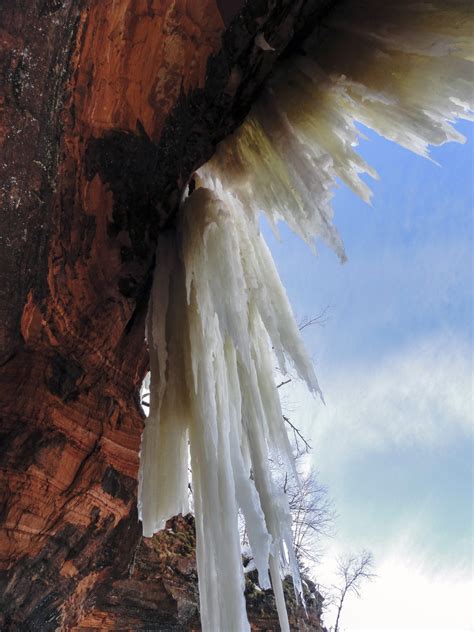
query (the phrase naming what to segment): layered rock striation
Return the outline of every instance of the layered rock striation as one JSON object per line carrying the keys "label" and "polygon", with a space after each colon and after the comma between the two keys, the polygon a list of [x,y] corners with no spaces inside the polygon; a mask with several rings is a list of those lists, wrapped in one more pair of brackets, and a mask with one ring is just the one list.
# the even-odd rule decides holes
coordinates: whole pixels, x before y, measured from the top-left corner
{"label": "layered rock striation", "polygon": [[[171,222],[192,172],[212,155],[215,145],[243,120],[266,76],[302,33],[316,25],[329,2],[318,0],[243,2],[168,0],[5,0],[0,13],[0,70],[5,88],[0,100],[0,192],[3,208],[0,255],[0,392],[0,626],[1,630],[144,629],[190,628],[198,624],[194,568],[181,550],[166,564],[166,535],[144,541],[136,510],[138,458],[143,421],[138,392],[149,361],[144,343],[144,325],[157,234]],[[255,40],[262,32],[275,51],[263,50]]]}

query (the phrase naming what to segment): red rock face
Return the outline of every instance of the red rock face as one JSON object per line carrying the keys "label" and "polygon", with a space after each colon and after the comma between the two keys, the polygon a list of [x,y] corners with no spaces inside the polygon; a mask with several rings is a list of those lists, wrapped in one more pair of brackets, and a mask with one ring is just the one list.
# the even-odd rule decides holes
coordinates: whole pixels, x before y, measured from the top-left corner
{"label": "red rock face", "polygon": [[[96,592],[86,607],[87,614],[75,630],[81,632],[92,629],[163,630],[200,630],[195,549],[195,531],[193,517],[189,515],[185,517],[179,516],[168,521],[165,529],[152,538],[142,538],[136,550],[128,577],[115,580],[100,591]],[[264,591],[257,589],[254,582],[256,573],[249,573],[246,582],[246,597],[251,629],[255,632],[269,632],[280,629],[272,590]],[[285,582],[290,624],[292,629],[300,631],[324,632],[320,622],[320,597],[312,585],[313,592],[306,590],[307,612],[295,603],[292,583],[289,577]]]}
{"label": "red rock face", "polygon": [[[157,233],[171,220],[189,176],[211,155],[216,142],[233,130],[247,112],[259,86],[300,27],[317,18],[327,2],[286,0],[262,2],[242,10],[243,2],[222,3],[211,0],[6,0],[0,13],[0,67],[6,88],[2,97],[0,194],[4,208],[0,256],[2,328],[0,332],[0,626],[1,630],[115,629],[126,613],[116,603],[129,603],[130,629],[138,629],[152,615],[189,629],[197,624],[195,573],[188,560],[174,554],[172,577],[167,576],[157,541],[143,541],[136,513],[136,482],[143,419],[137,393],[147,367],[144,324]],[[253,44],[255,35],[263,29],[277,52],[266,54]],[[144,607],[145,593],[152,605]]]}
{"label": "red rock face", "polygon": [[221,46],[221,37],[224,27],[220,12],[214,0],[195,2],[191,0],[125,0],[121,2],[107,0],[90,4],[90,9],[82,13],[81,29],[78,36],[82,38],[80,56],[77,63],[76,84],[73,96],[79,115],[76,119],[77,130],[97,136],[110,129],[135,132],[138,119],[148,136],[154,141],[158,141],[167,117],[178,99],[180,92],[187,94],[194,88],[204,88],[207,63],[209,56],[218,52]]}
{"label": "red rock face", "polygon": [[200,630],[199,622],[194,523],[192,516],[175,518],[167,522],[167,528],[152,538],[143,538],[138,544],[128,576],[114,581],[103,590],[97,592],[79,626],[75,628],[78,632],[93,629],[126,629],[135,630],[143,628],[154,630],[162,628],[175,629]]}

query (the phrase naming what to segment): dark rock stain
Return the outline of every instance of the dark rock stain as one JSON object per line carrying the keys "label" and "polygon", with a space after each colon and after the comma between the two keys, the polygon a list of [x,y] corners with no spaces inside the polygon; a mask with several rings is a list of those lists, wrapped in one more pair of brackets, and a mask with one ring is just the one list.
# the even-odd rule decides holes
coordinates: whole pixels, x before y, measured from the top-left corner
{"label": "dark rock stain", "polygon": [[133,497],[136,491],[136,480],[119,473],[116,469],[111,466],[109,466],[104,473],[101,481],[101,485],[105,492],[111,496],[118,498],[126,503],[128,503]]}
{"label": "dark rock stain", "polygon": [[52,394],[58,397],[63,401],[72,401],[76,400],[79,394],[78,383],[84,374],[83,368],[71,358],[66,358],[58,353],[52,356],[49,370],[46,379],[48,388]]}

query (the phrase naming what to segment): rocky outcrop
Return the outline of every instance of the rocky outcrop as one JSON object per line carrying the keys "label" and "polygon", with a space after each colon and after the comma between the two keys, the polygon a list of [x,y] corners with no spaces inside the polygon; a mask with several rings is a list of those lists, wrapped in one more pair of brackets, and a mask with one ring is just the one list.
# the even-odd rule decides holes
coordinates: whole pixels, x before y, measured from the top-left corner
{"label": "rocky outcrop", "polygon": [[84,609],[86,613],[76,630],[115,630],[119,629],[134,630],[200,630],[199,619],[194,522],[191,516],[184,518],[178,517],[168,521],[165,529],[152,538],[139,538],[127,574],[102,587],[88,598]]}
{"label": "rocky outcrop", "polygon": [[[137,393],[147,367],[144,324],[157,233],[169,224],[192,172],[211,156],[216,143],[238,126],[271,68],[304,30],[315,26],[329,2],[321,0],[265,0],[251,3],[205,0],[5,0],[0,13],[0,71],[5,89],[2,97],[0,187],[3,207],[0,256],[0,363],[0,629],[5,630],[91,629],[112,622],[116,629],[147,629],[149,612],[163,612],[163,625],[194,625],[195,576],[177,557],[170,577],[163,570],[163,552],[157,552],[167,534],[152,541],[143,541],[136,513],[136,482],[143,419]],[[275,51],[263,51],[254,41],[262,31]],[[150,607],[144,606],[145,583]]]}
{"label": "rocky outcrop", "polygon": [[[86,606],[87,614],[76,631],[95,630],[145,630],[149,632],[161,630],[200,630],[195,549],[194,519],[190,516],[177,517],[169,521],[164,530],[152,538],[142,538],[137,547],[127,577],[118,579],[92,596]],[[246,599],[251,627],[254,632],[268,632],[280,629],[272,590],[261,591],[256,581],[256,571],[246,574]],[[305,580],[306,613],[301,605],[296,604],[291,581],[289,577],[285,582],[291,629],[300,631],[325,632],[320,623],[322,599],[312,582]]]}

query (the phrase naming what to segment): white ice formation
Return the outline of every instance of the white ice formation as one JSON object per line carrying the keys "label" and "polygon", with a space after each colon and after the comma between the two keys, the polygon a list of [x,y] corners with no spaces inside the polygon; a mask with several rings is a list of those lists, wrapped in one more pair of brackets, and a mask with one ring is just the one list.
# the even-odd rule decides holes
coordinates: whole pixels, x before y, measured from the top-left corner
{"label": "white ice formation", "polygon": [[289,630],[280,575],[291,571],[297,595],[301,586],[291,540],[291,518],[284,494],[273,484],[267,465],[269,454],[278,453],[292,468],[292,456],[282,417],[278,392],[273,381],[275,358],[284,373],[288,360],[313,393],[320,393],[316,378],[306,355],[285,292],[257,224],[262,211],[274,226],[282,219],[310,245],[318,236],[330,243],[343,260],[344,247],[332,223],[331,199],[337,177],[369,202],[370,191],[360,174],[376,175],[357,153],[357,121],[415,152],[426,156],[428,145],[464,140],[451,124],[456,119],[472,116],[472,3],[464,0],[398,1],[344,1],[327,17],[326,38],[307,42],[304,55],[283,63],[241,129],[220,145],[213,159],[200,170],[201,185],[182,204],[176,227],[160,234],[147,330],[151,367],[151,407],[142,440],[139,503],[144,535],[150,536],[163,527],[168,517],[188,511],[188,465],[190,452],[197,535],[197,552],[202,628],[208,632],[249,630],[243,593],[244,583],[237,517],[239,508],[243,513],[261,587],[273,585],[282,630]]}
{"label": "white ice formation", "polygon": [[285,496],[274,486],[267,467],[270,450],[281,455],[292,468],[292,453],[283,423],[279,397],[274,382],[274,356],[284,372],[288,357],[313,392],[320,392],[313,369],[306,355],[285,293],[268,249],[254,222],[250,222],[237,198],[220,199],[209,189],[201,186],[183,203],[178,230],[160,234],[148,326],[151,363],[151,408],[142,443],[141,510],[145,536],[162,529],[168,517],[187,510],[188,493],[187,452],[189,439],[197,535],[197,553],[203,630],[249,630],[243,593],[244,583],[237,518],[239,507],[244,515],[261,587],[270,588],[269,567],[284,628],[288,629],[279,566],[292,572],[297,590],[301,590],[292,545],[291,521]]}

